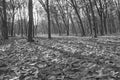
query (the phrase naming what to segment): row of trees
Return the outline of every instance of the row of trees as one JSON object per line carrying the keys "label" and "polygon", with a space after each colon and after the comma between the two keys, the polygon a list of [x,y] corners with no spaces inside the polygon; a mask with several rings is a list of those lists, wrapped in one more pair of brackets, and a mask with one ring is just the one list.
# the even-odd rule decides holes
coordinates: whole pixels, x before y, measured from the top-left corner
{"label": "row of trees", "polygon": [[[90,35],[94,35],[94,37],[97,37],[97,35],[101,35],[110,34],[114,33],[119,32],[120,28],[120,24],[119,26],[120,20],[119,21],[120,12],[120,1],[118,0],[55,0],[57,1],[52,0],[55,2],[51,5],[49,6],[53,9],[50,9],[54,12],[51,12],[51,15],[58,15],[56,16],[60,18],[59,19],[63,20],[63,24],[65,25],[65,29],[67,33],[67,35],[69,35],[69,31],[70,25],[72,26],[72,30],[75,30],[73,31],[77,36],[77,30],[80,30],[81,34],[81,36],[85,36],[89,34],[90,32]],[[78,28],[77,28],[75,24],[78,24]],[[59,22],[61,21],[59,20],[55,19]],[[52,17],[55,18],[57,17]]]}
{"label": "row of trees", "polygon": [[[68,36],[72,34],[84,36],[91,35],[95,37],[96,37],[99,35],[103,35],[115,33],[120,32],[120,1],[118,0],[28,0],[30,1],[24,0],[2,0],[2,2],[0,2],[0,10],[2,25],[2,34],[7,40],[7,34],[13,36],[16,34],[23,36],[25,35],[28,36],[28,41],[33,41],[32,37],[38,33],[39,32],[44,33],[48,33],[48,38],[51,38],[51,34],[57,34],[61,35],[65,34]],[[29,16],[28,14],[27,14],[26,9],[28,9]],[[29,18],[29,19],[26,17],[27,15]],[[34,10],[36,11],[34,14]],[[38,5],[42,4],[41,5],[41,6]],[[36,2],[37,4],[34,3]],[[8,27],[8,31],[7,29]]]}
{"label": "row of trees", "polygon": [[[0,11],[1,17],[0,15],[1,19],[2,22],[0,23],[2,24],[1,29],[1,33],[4,40],[7,40],[8,38],[8,24],[7,26],[8,22],[7,14],[6,10],[7,11],[6,5],[7,7],[6,3],[7,4],[6,0],[2,0],[1,3],[2,3],[1,6]],[[18,3],[16,7],[16,3],[15,0],[10,0],[10,2],[7,2],[11,4],[9,5],[8,6],[9,11],[7,12],[11,14],[9,15],[13,17],[9,17],[11,18],[11,25],[10,32],[11,36],[13,36],[14,30],[14,26],[15,12],[16,9],[21,8],[20,4]],[[33,29],[33,7],[32,0],[29,0],[28,5],[29,20],[28,35],[28,41],[31,42],[33,41],[32,37]]]}

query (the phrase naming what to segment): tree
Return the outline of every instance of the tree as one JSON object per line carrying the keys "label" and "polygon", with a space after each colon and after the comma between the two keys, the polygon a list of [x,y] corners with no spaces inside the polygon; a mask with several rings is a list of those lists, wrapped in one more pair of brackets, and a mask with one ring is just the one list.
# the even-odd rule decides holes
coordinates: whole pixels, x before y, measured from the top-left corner
{"label": "tree", "polygon": [[91,36],[93,32],[91,20],[90,9],[89,4],[86,4],[87,2],[88,1],[84,0],[83,1],[85,5],[85,9],[84,7],[83,10],[85,14],[87,17],[88,22],[90,30],[90,34]]}
{"label": "tree", "polygon": [[56,0],[57,2],[57,6],[60,12],[61,17],[63,22],[64,23],[67,35],[68,37],[70,33],[69,28],[69,12],[70,14],[69,10],[69,6],[67,0]]}
{"label": "tree", "polygon": [[[104,35],[104,25],[103,25],[103,11],[104,11],[103,4],[101,0],[98,0],[98,2],[96,0],[93,1],[95,2],[95,6],[96,6],[98,13],[98,14],[100,18],[100,33],[101,35]],[[99,3],[97,4],[97,3]],[[98,6],[100,6],[98,7]],[[98,4],[99,4],[99,5]]]}
{"label": "tree", "polygon": [[29,22],[28,35],[28,42],[33,42],[34,41],[32,35],[33,29],[32,31],[33,23],[33,9],[32,0],[29,0],[28,8],[29,12]]}
{"label": "tree", "polygon": [[49,4],[49,0],[47,0],[46,3],[47,7],[47,11],[48,23],[48,38],[51,39],[51,30],[50,21],[50,17]]}
{"label": "tree", "polygon": [[85,36],[85,32],[84,28],[81,17],[78,10],[77,5],[77,4],[76,0],[71,0],[72,5],[77,15],[80,22],[81,27],[82,31],[82,36]]}
{"label": "tree", "polygon": [[4,40],[8,39],[8,33],[7,20],[6,7],[6,1],[4,0],[2,2],[3,12],[2,23],[3,21],[2,26],[2,35],[4,39]]}
{"label": "tree", "polygon": [[[50,25],[50,4],[49,4],[49,0],[45,0],[45,3],[43,2],[43,0],[39,0],[40,3],[40,2],[43,8],[43,7],[47,14],[47,18],[48,18],[48,38],[51,39],[51,25]],[[46,3],[46,4],[45,4]]]}
{"label": "tree", "polygon": [[95,16],[93,8],[92,2],[93,1],[89,0],[91,10],[92,16],[93,21],[92,19],[93,23],[93,26],[94,36],[96,39],[97,35],[96,26]]}
{"label": "tree", "polygon": [[15,33],[14,29],[15,21],[15,16],[18,11],[18,9],[20,9],[23,5],[19,3],[22,3],[24,1],[14,0],[10,0],[8,1],[7,2],[7,10],[9,14],[8,15],[8,16],[10,20],[9,22],[11,22],[10,28],[8,28],[9,32],[11,36],[15,36],[14,33]]}

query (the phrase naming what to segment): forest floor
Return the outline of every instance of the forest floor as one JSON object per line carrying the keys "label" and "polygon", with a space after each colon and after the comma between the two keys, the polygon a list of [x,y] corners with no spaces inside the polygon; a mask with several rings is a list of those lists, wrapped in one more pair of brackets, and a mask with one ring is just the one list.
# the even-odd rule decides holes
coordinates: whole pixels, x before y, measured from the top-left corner
{"label": "forest floor", "polygon": [[20,39],[15,38],[11,38],[9,41],[2,45],[0,45],[0,80],[120,80],[120,36],[106,36],[104,37],[99,37],[95,39],[88,37],[79,38],[71,37],[54,37],[54,38],[50,40],[44,37],[41,37],[35,38],[35,42],[31,43],[27,42],[27,40],[25,39],[20,38]]}

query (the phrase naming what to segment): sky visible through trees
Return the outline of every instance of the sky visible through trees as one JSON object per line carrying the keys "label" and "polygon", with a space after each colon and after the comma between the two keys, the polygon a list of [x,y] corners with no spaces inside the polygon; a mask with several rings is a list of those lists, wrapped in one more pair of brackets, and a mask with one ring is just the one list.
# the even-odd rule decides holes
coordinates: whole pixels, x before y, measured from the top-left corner
{"label": "sky visible through trees", "polygon": [[[41,6],[42,7],[38,1],[39,0],[33,0],[33,5],[34,3],[33,10],[33,16],[34,20],[38,19],[40,22],[42,18],[45,18],[41,16],[43,15],[37,15],[37,13],[40,7],[42,10]],[[28,19],[28,10],[27,5],[24,10],[23,8],[19,11],[22,12],[22,16],[23,18],[25,14],[27,19]],[[16,17],[16,19],[17,21],[19,16],[20,16],[18,11],[15,17]],[[45,13],[44,9],[43,11],[42,9],[43,13]]]}

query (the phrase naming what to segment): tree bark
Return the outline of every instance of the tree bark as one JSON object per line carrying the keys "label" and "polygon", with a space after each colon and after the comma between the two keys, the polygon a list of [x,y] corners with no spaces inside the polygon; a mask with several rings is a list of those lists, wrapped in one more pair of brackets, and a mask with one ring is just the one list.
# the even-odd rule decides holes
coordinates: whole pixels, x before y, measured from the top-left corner
{"label": "tree bark", "polygon": [[75,0],[71,0],[73,7],[77,15],[80,22],[81,27],[82,31],[82,36],[85,36],[85,32],[84,28],[81,17],[80,16],[78,10],[74,1]]}
{"label": "tree bark", "polygon": [[14,32],[14,15],[12,16],[12,20],[11,31],[11,36],[13,36]]}
{"label": "tree bark", "polygon": [[95,15],[93,10],[93,6],[91,0],[89,0],[90,5],[91,9],[92,16],[93,24],[94,37],[95,39],[97,36],[96,26]]}
{"label": "tree bark", "polygon": [[51,39],[51,26],[50,21],[50,17],[49,4],[49,0],[46,1],[47,5],[47,12],[48,24],[48,38]]}
{"label": "tree bark", "polygon": [[61,36],[61,29],[59,24],[57,15],[56,14],[55,19],[56,23],[58,27],[59,36]]}
{"label": "tree bark", "polygon": [[34,41],[32,35],[33,29],[32,31],[33,23],[33,11],[32,0],[29,0],[28,11],[29,9],[29,23],[28,36],[28,42],[33,42]]}
{"label": "tree bark", "polygon": [[72,25],[72,30],[75,32],[72,32],[76,34],[76,37],[78,35],[76,30],[74,22],[72,16],[71,12],[70,14],[70,18]]}
{"label": "tree bark", "polygon": [[[58,6],[59,8],[58,8],[60,10],[61,15],[65,28],[68,37],[69,36],[69,18],[68,15],[65,15],[65,13],[59,1],[57,0]],[[68,14],[68,9],[66,9],[67,13]],[[67,7],[68,8],[68,7]],[[67,17],[66,17],[67,16]]]}
{"label": "tree bark", "polygon": [[5,40],[8,39],[8,33],[7,20],[6,7],[6,1],[5,0],[1,1],[3,2],[3,22],[2,31],[2,35]]}

